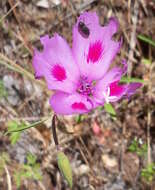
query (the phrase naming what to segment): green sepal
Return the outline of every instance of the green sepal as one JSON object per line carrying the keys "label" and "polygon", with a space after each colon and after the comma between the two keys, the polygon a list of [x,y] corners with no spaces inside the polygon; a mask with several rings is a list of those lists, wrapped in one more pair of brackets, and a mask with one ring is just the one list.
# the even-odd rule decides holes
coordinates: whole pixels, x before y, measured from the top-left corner
{"label": "green sepal", "polygon": [[60,170],[67,182],[70,188],[72,188],[72,171],[70,163],[68,157],[62,152],[58,152],[57,156],[57,160],[58,166]]}

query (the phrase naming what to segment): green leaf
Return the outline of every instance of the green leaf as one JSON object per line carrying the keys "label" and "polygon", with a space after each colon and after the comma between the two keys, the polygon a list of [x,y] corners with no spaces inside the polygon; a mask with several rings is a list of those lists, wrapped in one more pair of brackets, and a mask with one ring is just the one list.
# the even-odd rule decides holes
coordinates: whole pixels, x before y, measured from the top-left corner
{"label": "green leaf", "polygon": [[143,41],[155,47],[155,41],[151,39],[151,38],[140,34],[139,36],[138,34],[138,38]]}
{"label": "green leaf", "polygon": [[42,180],[42,177],[40,173],[39,172],[35,172],[33,175],[33,176],[35,180],[40,180],[38,181]]}
{"label": "green leaf", "polygon": [[25,171],[31,171],[31,166],[30,166],[26,164],[24,164],[23,166],[22,164],[22,169]]}
{"label": "green leaf", "polygon": [[16,143],[20,138],[21,133],[19,132],[14,132],[16,133],[12,133],[9,138],[11,142],[12,145],[16,144]]}
{"label": "green leaf", "polygon": [[26,158],[27,158],[27,163],[28,165],[32,165],[33,166],[36,162],[36,158],[37,160],[36,156],[30,153],[29,152]]}
{"label": "green leaf", "polygon": [[7,123],[8,129],[8,131],[17,129],[18,127],[18,123],[15,121],[10,121]]}
{"label": "green leaf", "polygon": [[137,150],[137,154],[140,156],[145,156],[147,153],[147,144],[146,143],[144,144],[139,148]]}
{"label": "green leaf", "polygon": [[15,172],[14,175],[14,179],[17,186],[17,188],[19,188],[21,184],[21,173],[19,172]]}
{"label": "green leaf", "polygon": [[40,168],[40,164],[36,164],[33,168],[33,175],[34,179],[38,180],[42,180],[42,177]]}
{"label": "green leaf", "polygon": [[72,171],[69,160],[66,155],[62,152],[58,152],[57,157],[58,166],[64,177],[68,183],[70,187],[71,189],[72,187]]}
{"label": "green leaf", "polygon": [[130,152],[136,152],[137,148],[132,144],[131,144],[128,149]]}
{"label": "green leaf", "polygon": [[129,151],[132,152],[137,152],[138,147],[138,143],[136,139],[135,137],[131,144],[128,148]]}
{"label": "green leaf", "polygon": [[0,98],[4,97],[8,97],[6,96],[8,95],[6,89],[5,88],[2,80],[0,80]]}
{"label": "green leaf", "polygon": [[115,117],[116,117],[116,113],[113,107],[110,103],[106,103],[108,104],[104,104],[104,109],[111,115]]}
{"label": "green leaf", "polygon": [[26,179],[30,179],[41,180],[42,178],[41,174],[40,165],[39,163],[36,163],[36,156],[30,153],[28,153],[27,156],[27,162],[26,164],[22,164],[19,171],[17,171],[14,173],[14,177],[17,187],[19,188],[21,184],[22,180]]}
{"label": "green leaf", "polygon": [[152,181],[155,177],[155,163],[152,163],[148,165],[147,164],[146,168],[142,169],[141,174],[141,175],[146,181],[151,182],[152,182]]}
{"label": "green leaf", "polygon": [[22,175],[22,177],[27,178],[33,178],[33,172],[31,171],[26,171],[28,172],[24,172]]}
{"label": "green leaf", "polygon": [[[10,139],[12,145],[17,144],[15,143],[19,140],[21,133],[20,132],[17,132],[10,134],[9,140]],[[8,131],[13,130],[17,130],[20,124],[19,124],[15,121],[9,121],[7,125],[8,127]]]}
{"label": "green leaf", "polygon": [[151,60],[144,58],[142,59],[142,63],[144,63],[146,65],[151,65]]}
{"label": "green leaf", "polygon": [[133,152],[137,153],[138,156],[145,156],[147,152],[147,144],[145,143],[141,145],[135,137],[128,149],[130,152]]}
{"label": "green leaf", "polygon": [[142,79],[136,78],[126,77],[122,77],[120,81],[120,82],[125,83],[129,83],[136,82],[142,83],[146,82]]}

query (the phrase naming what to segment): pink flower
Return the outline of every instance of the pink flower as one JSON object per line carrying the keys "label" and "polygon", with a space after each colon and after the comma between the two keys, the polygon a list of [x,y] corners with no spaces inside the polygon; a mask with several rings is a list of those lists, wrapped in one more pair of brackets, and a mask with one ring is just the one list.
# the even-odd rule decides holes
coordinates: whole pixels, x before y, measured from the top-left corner
{"label": "pink flower", "polygon": [[51,39],[48,35],[46,35],[40,39],[43,46],[43,51],[41,52],[35,50],[33,60],[33,66],[35,70],[35,77],[37,78],[44,77],[50,90],[54,90],[55,94],[50,99],[51,108],[52,107],[56,114],[73,114],[86,113],[97,107],[109,102],[115,102],[124,96],[128,97],[134,93],[136,89],[140,87],[142,83],[119,84],[122,75],[126,74],[127,68],[126,62],[122,60],[122,67],[115,67],[111,69],[110,68],[112,61],[116,55],[120,50],[121,45],[121,41],[117,42],[112,39],[113,34],[117,33],[118,24],[117,20],[113,18],[109,20],[109,24],[104,27],[100,26],[98,17],[96,13],[86,12],[81,14],[73,28],[73,39],[72,50],[65,40],[56,33]]}

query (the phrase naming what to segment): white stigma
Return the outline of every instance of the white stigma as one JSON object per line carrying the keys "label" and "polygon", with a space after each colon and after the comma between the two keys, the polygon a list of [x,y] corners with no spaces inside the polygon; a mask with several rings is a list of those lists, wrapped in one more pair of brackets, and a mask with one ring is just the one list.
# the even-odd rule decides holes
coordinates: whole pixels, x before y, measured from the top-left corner
{"label": "white stigma", "polygon": [[107,92],[103,92],[104,98],[106,102],[107,103],[108,103],[115,100],[117,97],[118,96],[110,96],[110,87],[108,87],[107,90]]}

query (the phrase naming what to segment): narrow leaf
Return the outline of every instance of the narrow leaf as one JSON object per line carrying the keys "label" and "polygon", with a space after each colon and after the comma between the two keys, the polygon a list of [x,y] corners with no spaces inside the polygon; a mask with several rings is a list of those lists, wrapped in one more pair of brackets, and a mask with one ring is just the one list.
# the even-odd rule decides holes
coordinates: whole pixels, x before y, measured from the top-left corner
{"label": "narrow leaf", "polygon": [[151,38],[140,34],[139,36],[138,34],[138,38],[143,41],[155,47],[155,41],[151,39]]}
{"label": "narrow leaf", "polygon": [[136,82],[142,83],[146,82],[142,79],[136,78],[125,77],[122,77],[120,81],[121,82],[125,83],[129,83]]}
{"label": "narrow leaf", "polygon": [[11,129],[6,132],[5,135],[8,135],[6,134],[14,132],[18,132],[34,127],[36,127],[40,124],[46,121],[47,119],[46,117],[46,119],[39,121],[29,125],[22,127],[17,128],[19,129],[15,129],[11,130]]}

